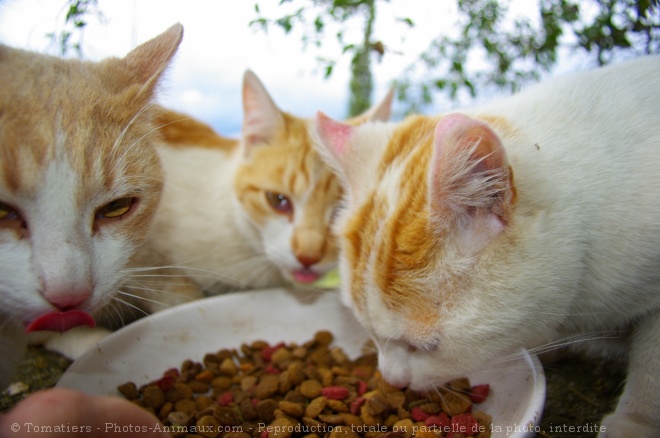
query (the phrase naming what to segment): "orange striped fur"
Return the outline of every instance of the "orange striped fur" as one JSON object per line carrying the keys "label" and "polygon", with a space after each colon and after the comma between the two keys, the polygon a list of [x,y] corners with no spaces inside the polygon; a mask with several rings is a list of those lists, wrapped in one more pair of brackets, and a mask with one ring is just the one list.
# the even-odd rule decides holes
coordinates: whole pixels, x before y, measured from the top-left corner
{"label": "orange striped fur", "polygon": [[171,146],[180,146],[184,147],[193,145],[197,147],[223,150],[230,154],[238,145],[238,140],[221,136],[211,127],[207,124],[201,121],[179,112],[167,108],[159,107],[155,121],[161,140]]}

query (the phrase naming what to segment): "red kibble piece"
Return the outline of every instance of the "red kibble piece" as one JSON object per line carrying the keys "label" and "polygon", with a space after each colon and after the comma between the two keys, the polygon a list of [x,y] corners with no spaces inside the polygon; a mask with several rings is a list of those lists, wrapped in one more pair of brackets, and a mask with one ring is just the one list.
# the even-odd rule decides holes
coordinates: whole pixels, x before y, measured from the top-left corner
{"label": "red kibble piece", "polygon": [[252,400],[251,398],[252,405],[256,407],[261,401],[260,399],[254,398]]}
{"label": "red kibble piece", "polygon": [[271,364],[269,364],[265,367],[264,372],[264,373],[269,374],[280,374],[281,371],[276,367]]}
{"label": "red kibble piece", "polygon": [[440,429],[444,431],[449,429],[451,425],[451,420],[443,411],[437,415],[428,416],[424,422],[425,426],[430,427],[435,427]]}
{"label": "red kibble piece", "polygon": [[321,389],[321,395],[328,399],[339,400],[343,400],[349,396],[349,391],[347,388],[340,386],[329,386]]}
{"label": "red kibble piece", "polygon": [[262,349],[261,352],[262,357],[264,361],[271,361],[273,353],[278,349],[284,347],[286,343],[282,342],[281,342],[273,346],[267,346]]}
{"label": "red kibble piece", "polygon": [[161,390],[165,391],[173,387],[176,382],[176,377],[172,375],[165,375],[158,380],[154,382]]}
{"label": "red kibble piece", "polygon": [[453,438],[454,434],[460,434],[471,436],[479,432],[479,426],[478,422],[475,417],[470,414],[464,413],[464,414],[453,415],[451,422],[451,431],[448,433],[447,438]]}
{"label": "red kibble piece", "polygon": [[416,422],[423,422],[431,415],[425,412],[418,406],[412,408],[410,412],[411,418]]}
{"label": "red kibble piece", "polygon": [[363,395],[367,392],[368,388],[367,383],[363,381],[358,381],[357,386],[357,392],[358,396],[362,396]]}
{"label": "red kibble piece", "polygon": [[354,415],[358,415],[360,414],[360,410],[362,406],[366,401],[367,400],[363,397],[357,397],[350,405],[350,413]]}
{"label": "red kibble piece", "polygon": [[218,405],[222,406],[226,406],[230,404],[230,403],[234,401],[234,397],[232,393],[228,391],[221,394],[220,394],[217,400]]}
{"label": "red kibble piece", "polygon": [[490,384],[480,384],[478,385],[474,385],[471,389],[470,393],[468,395],[470,399],[473,403],[481,403],[486,400],[489,394],[490,390]]}
{"label": "red kibble piece", "polygon": [[261,438],[268,438],[269,433],[268,430],[264,429],[261,433]]}

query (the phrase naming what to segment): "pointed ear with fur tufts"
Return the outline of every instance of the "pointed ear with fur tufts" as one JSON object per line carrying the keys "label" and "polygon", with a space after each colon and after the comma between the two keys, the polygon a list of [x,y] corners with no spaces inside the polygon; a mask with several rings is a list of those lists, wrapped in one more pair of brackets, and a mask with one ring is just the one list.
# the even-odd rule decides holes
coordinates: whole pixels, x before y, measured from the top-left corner
{"label": "pointed ear with fur tufts", "polygon": [[318,110],[315,122],[316,130],[320,141],[317,141],[317,150],[328,165],[333,168],[335,172],[342,180],[346,182],[347,172],[351,158],[351,140],[355,128],[347,124],[335,120],[329,117],[322,112]]}
{"label": "pointed ear with fur tufts", "polygon": [[486,123],[462,114],[449,114],[441,119],[435,127],[434,149],[429,176],[429,200],[432,219],[440,226],[447,227],[458,225],[461,232],[469,234],[463,236],[471,241],[484,243],[500,233],[509,223],[515,198],[515,188],[513,184],[513,173],[508,163],[505,150],[498,136]]}
{"label": "pointed ear with fur tufts", "polygon": [[322,146],[322,151],[324,156],[328,157],[342,168],[347,164],[346,162],[350,144],[350,139],[354,128],[347,124],[335,120],[327,116],[323,112],[319,111],[316,118],[316,130],[321,140]]}
{"label": "pointed ear with fur tufts", "polygon": [[385,122],[389,121],[391,114],[391,109],[394,96],[394,87],[391,87],[385,97],[377,104],[373,106],[363,113],[347,120],[346,123],[351,125],[356,126],[369,121],[381,121]]}
{"label": "pointed ear with fur tufts", "polygon": [[282,112],[276,105],[257,76],[252,71],[248,70],[244,73],[243,88],[243,108],[244,112],[243,131],[243,139],[247,150],[256,145],[269,142],[278,131],[284,124],[284,118]]}
{"label": "pointed ear with fur tufts", "polygon": [[183,26],[177,23],[155,38],[142,44],[127,54],[124,58],[120,60],[121,66],[118,68],[124,70],[123,74],[130,74],[133,78],[133,83],[138,84],[142,86],[140,93],[141,95],[151,97],[158,81],[176,52],[182,40],[183,34]]}

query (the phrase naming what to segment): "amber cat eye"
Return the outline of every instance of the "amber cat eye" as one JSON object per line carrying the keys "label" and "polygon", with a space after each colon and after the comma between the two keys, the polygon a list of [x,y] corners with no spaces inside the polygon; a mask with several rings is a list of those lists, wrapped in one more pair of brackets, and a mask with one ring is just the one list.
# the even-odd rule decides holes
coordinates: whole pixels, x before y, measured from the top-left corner
{"label": "amber cat eye", "polygon": [[267,200],[269,204],[273,209],[279,213],[288,215],[292,213],[293,209],[293,205],[289,198],[285,195],[278,193],[266,191],[265,194]]}
{"label": "amber cat eye", "polygon": [[18,215],[14,209],[8,205],[1,202],[0,203],[0,220],[11,220],[15,219],[19,216]]}
{"label": "amber cat eye", "polygon": [[114,219],[119,218],[129,212],[134,204],[137,198],[127,197],[129,198],[122,198],[115,200],[100,208],[97,212],[97,218],[102,219]]}

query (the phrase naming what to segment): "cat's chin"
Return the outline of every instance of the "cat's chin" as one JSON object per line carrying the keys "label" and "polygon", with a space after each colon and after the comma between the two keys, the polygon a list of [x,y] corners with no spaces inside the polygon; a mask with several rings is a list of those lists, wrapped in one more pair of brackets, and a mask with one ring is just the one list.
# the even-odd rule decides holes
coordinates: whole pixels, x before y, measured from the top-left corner
{"label": "cat's chin", "polygon": [[38,317],[29,323],[25,329],[25,333],[29,333],[37,331],[45,331],[64,332],[74,327],[83,326],[94,328],[96,324],[94,318],[86,312],[79,310],[69,310],[62,312],[49,312]]}

